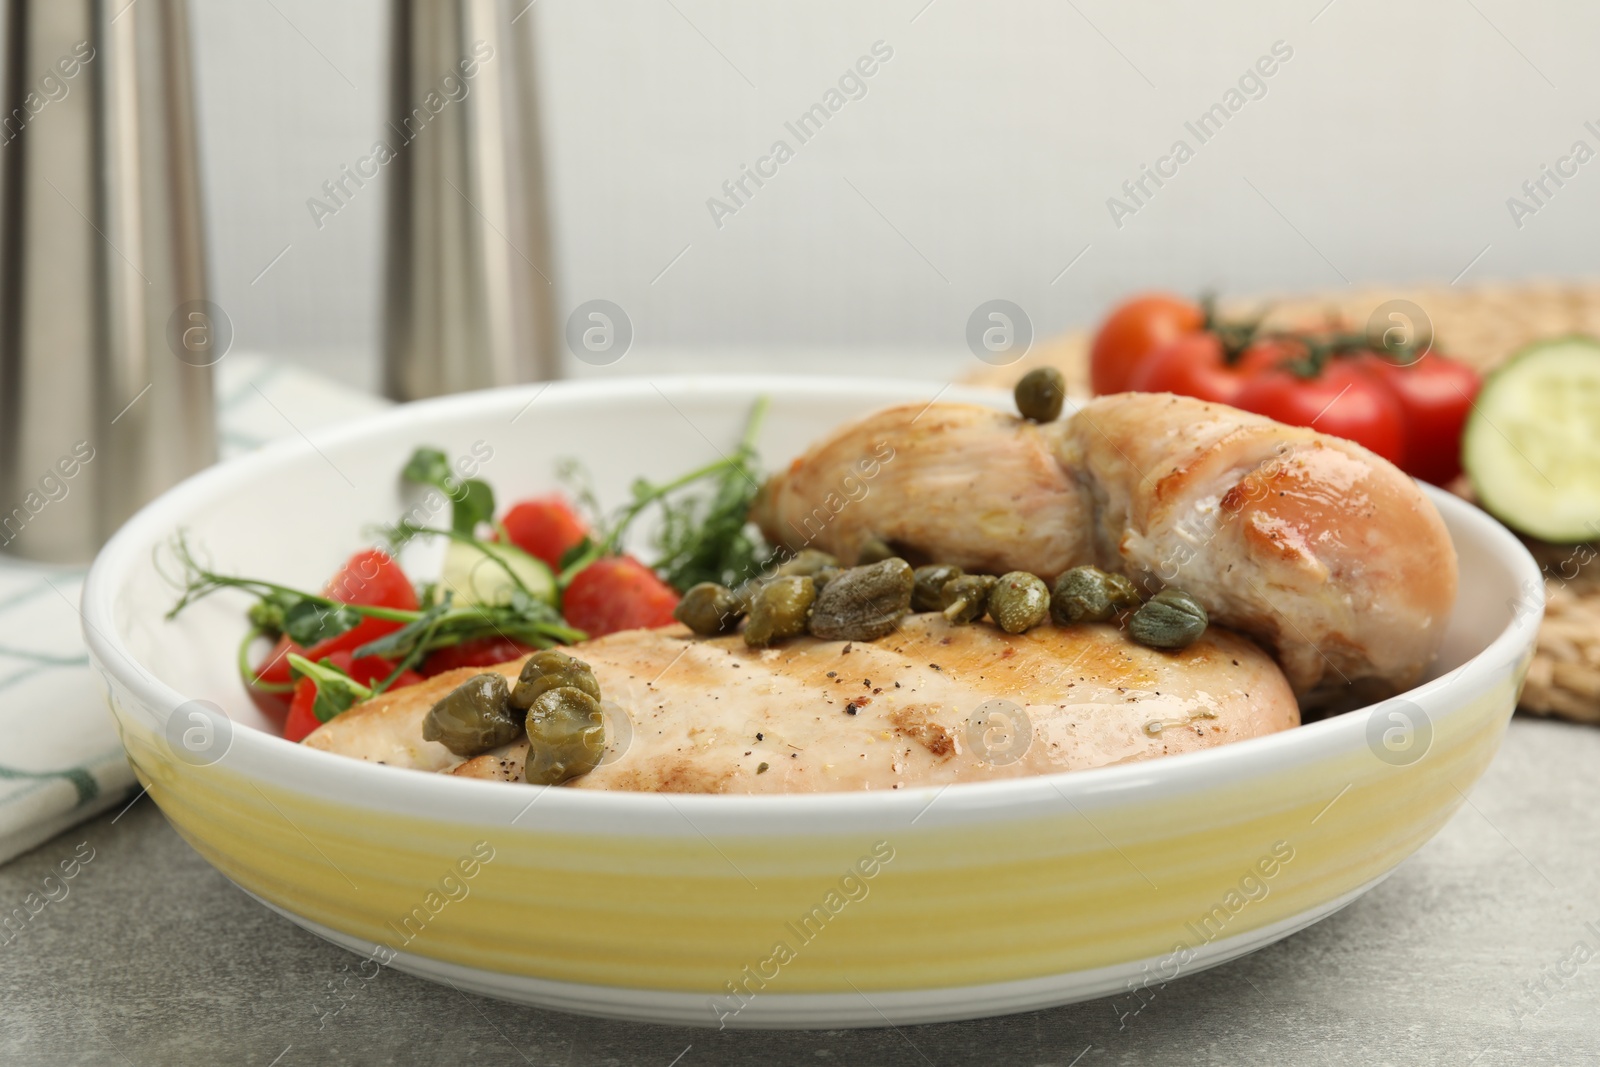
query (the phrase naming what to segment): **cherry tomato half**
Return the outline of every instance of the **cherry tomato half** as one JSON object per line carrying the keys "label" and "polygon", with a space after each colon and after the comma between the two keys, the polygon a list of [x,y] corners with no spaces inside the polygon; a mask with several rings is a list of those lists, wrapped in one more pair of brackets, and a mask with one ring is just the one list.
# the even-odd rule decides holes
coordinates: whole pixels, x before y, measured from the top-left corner
{"label": "cherry tomato half", "polygon": [[505,637],[494,636],[467,640],[455,645],[438,649],[427,655],[418,669],[423,677],[431,677],[442,672],[463,667],[485,667],[521,658],[537,649]]}
{"label": "cherry tomato half", "polygon": [[1412,476],[1442,487],[1461,473],[1460,444],[1463,430],[1482,380],[1470,366],[1432,352],[1413,363],[1399,366],[1377,355],[1363,357],[1360,363],[1385,384],[1398,401],[1404,416],[1405,441],[1403,469]]}
{"label": "cherry tomato half", "polygon": [[[415,590],[399,565],[386,553],[376,548],[354,553],[323,589],[323,595],[347,603],[414,611],[418,608]],[[400,628],[401,622],[367,618],[348,631],[303,649],[284,636],[255,670],[260,681],[269,685],[285,685],[291,680],[287,655],[292,652],[314,661],[337,651],[349,651]]]}
{"label": "cherry tomato half", "polygon": [[630,556],[610,556],[596,560],[575,575],[563,595],[563,614],[570,625],[584,631],[592,638],[623,630],[660,627],[674,623],[673,611],[679,600],[678,594],[645,565]]}
{"label": "cherry tomato half", "polygon": [[1104,320],[1093,342],[1090,359],[1090,384],[1095,395],[1102,395],[1137,388],[1130,383],[1135,371],[1155,352],[1181,337],[1199,333],[1205,325],[1205,313],[1198,304],[1169,294],[1154,293],[1138,296],[1120,305]]}
{"label": "cherry tomato half", "polygon": [[589,533],[587,526],[564,499],[557,494],[519,502],[507,512],[502,521],[510,540],[520,549],[540,559],[552,568],[559,568],[562,555],[580,543]]}
{"label": "cherry tomato half", "polygon": [[1303,426],[1352,441],[1398,465],[1405,454],[1405,417],[1399,402],[1382,381],[1354,360],[1336,359],[1328,363],[1317,377],[1306,379],[1286,369],[1264,369],[1248,380],[1235,399],[1235,406],[1290,425]]}

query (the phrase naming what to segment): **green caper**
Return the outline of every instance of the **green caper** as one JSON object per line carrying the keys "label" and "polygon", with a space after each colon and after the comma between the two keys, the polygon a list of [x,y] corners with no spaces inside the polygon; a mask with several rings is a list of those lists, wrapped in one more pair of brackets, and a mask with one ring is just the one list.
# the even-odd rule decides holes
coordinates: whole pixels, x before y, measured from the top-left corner
{"label": "green caper", "polygon": [[487,671],[468,679],[433,705],[423,720],[422,735],[426,741],[438,741],[459,757],[470,758],[515,739],[523,730],[522,717],[509,708],[509,690],[505,676]]}
{"label": "green caper", "polygon": [[536,674],[549,673],[570,669],[575,664],[586,670],[587,665],[559,649],[551,648],[537,651],[531,655],[522,668],[522,675],[529,676]]}
{"label": "green caper", "polygon": [[1139,606],[1139,595],[1132,582],[1122,575],[1109,573],[1093,566],[1078,566],[1065,572],[1056,579],[1050,602],[1051,614],[1058,624],[1108,621],[1120,611]]}
{"label": "green caper", "polygon": [[838,566],[839,560],[831,554],[807,547],[777,567],[775,572],[776,576],[813,576],[824,569]]}
{"label": "green caper", "polygon": [[766,581],[750,599],[749,620],[744,632],[744,640],[749,647],[766,647],[775,640],[805,634],[808,614],[816,597],[814,582],[808,576],[785,576]]}
{"label": "green caper", "polygon": [[905,560],[895,557],[874,564],[847,569],[831,580],[817,597],[809,621],[809,632],[814,636],[829,640],[873,640],[892,632],[910,608],[914,581],[913,570]]}
{"label": "green caper", "polygon": [[868,535],[863,541],[857,555],[856,562],[857,566],[874,564],[897,556],[898,554],[885,540],[875,535]]}
{"label": "green caper", "polygon": [[921,613],[942,610],[941,592],[945,583],[964,574],[963,569],[957,566],[941,564],[932,564],[916,568],[914,572],[914,584],[912,602],[912,609]]}
{"label": "green caper", "polygon": [[673,612],[674,618],[688,626],[694,633],[704,636],[732,633],[744,613],[744,606],[731,589],[714,582],[702,582],[693,586],[686,592]]}
{"label": "green caper", "polygon": [[980,619],[985,613],[990,592],[999,580],[992,575],[964,575],[946,582],[941,590],[941,606],[944,616],[953,623],[964,624]]}
{"label": "green caper", "polygon": [[600,701],[590,694],[572,686],[560,686],[543,692],[528,709],[526,724],[529,742],[524,777],[530,784],[557,785],[593,770],[604,754],[605,730]]}
{"label": "green caper", "polygon": [[811,576],[816,591],[819,595],[826,585],[835,578],[844,573],[843,569],[837,566],[828,566],[819,570]]}
{"label": "green caper", "polygon": [[1021,633],[1045,621],[1049,617],[1050,592],[1043,580],[1026,571],[1013,571],[1002,576],[989,594],[987,605],[988,613],[1005,633]]}
{"label": "green caper", "polygon": [[602,693],[589,665],[555,649],[547,649],[534,654],[524,665],[511,695],[510,703],[515,709],[526,710],[544,691],[561,686],[572,686],[588,693],[598,700]]}
{"label": "green caper", "polygon": [[1019,380],[1014,390],[1014,397],[1019,412],[1024,418],[1041,423],[1054,421],[1061,413],[1066,391],[1065,381],[1061,372],[1053,367],[1040,367],[1030,371]]}
{"label": "green caper", "polygon": [[1141,644],[1158,649],[1175,650],[1185,648],[1196,640],[1205,632],[1209,621],[1206,611],[1192,596],[1178,589],[1168,588],[1159,592],[1135,611],[1128,621],[1128,631],[1131,638]]}

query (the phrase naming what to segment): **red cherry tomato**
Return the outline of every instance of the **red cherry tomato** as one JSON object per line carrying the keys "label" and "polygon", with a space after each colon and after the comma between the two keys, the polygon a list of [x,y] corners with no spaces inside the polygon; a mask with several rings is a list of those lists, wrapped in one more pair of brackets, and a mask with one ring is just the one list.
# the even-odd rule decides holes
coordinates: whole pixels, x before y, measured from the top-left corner
{"label": "red cherry tomato", "polygon": [[1301,354],[1301,348],[1291,341],[1275,338],[1261,340],[1252,344],[1230,365],[1223,341],[1214,333],[1200,332],[1178,338],[1151,355],[1134,372],[1126,386],[1133,391],[1167,392],[1235,406],[1238,395],[1248,381],[1262,371]]}
{"label": "red cherry tomato", "polygon": [[540,559],[553,568],[558,568],[563,554],[580,543],[589,533],[587,526],[560,496],[552,495],[523,501],[508,510],[502,521],[511,542],[524,551]]}
{"label": "red cherry tomato", "polygon": [[563,613],[569,624],[584,631],[592,638],[624,630],[659,627],[674,623],[672,612],[679,600],[678,594],[645,565],[628,555],[597,559],[574,576],[563,596]]}
{"label": "red cherry tomato", "polygon": [[315,687],[309,678],[302,678],[296,683],[288,714],[283,726],[283,735],[286,740],[297,743],[303,740],[322,724],[316,719],[313,709],[316,693]]}
{"label": "red cherry tomato", "polygon": [[419,668],[419,673],[425,677],[431,677],[442,672],[463,667],[484,667],[518,659],[536,650],[535,648],[510,639],[496,636],[474,639],[436,650],[425,658]]}
{"label": "red cherry tomato", "polygon": [[1093,391],[1097,396],[1137,388],[1131,384],[1133,373],[1155,352],[1181,337],[1199,333],[1205,325],[1205,313],[1198,304],[1172,295],[1156,293],[1138,296],[1118,306],[1104,321],[1094,339],[1090,359],[1090,382]]}
{"label": "red cherry tomato", "polygon": [[1403,469],[1415,477],[1442,487],[1461,473],[1460,444],[1465,423],[1482,381],[1470,366],[1431,352],[1411,364],[1397,365],[1377,355],[1362,358],[1362,365],[1386,385],[1398,401],[1404,414],[1405,446]]}
{"label": "red cherry tomato", "polygon": [[1316,378],[1305,379],[1286,369],[1265,369],[1249,380],[1236,397],[1235,406],[1290,425],[1303,426],[1353,441],[1398,465],[1403,459],[1405,447],[1404,414],[1400,404],[1384,383],[1353,360],[1333,359]]}
{"label": "red cherry tomato", "polygon": [[[347,603],[414,611],[419,609],[415,591],[402,569],[389,555],[377,548],[355,553],[324,587],[323,595]],[[400,628],[400,622],[367,618],[348,631],[303,650],[285,635],[256,669],[256,676],[265,684],[283,685],[291,681],[287,656],[291,651],[315,662],[335,651],[348,651]]]}
{"label": "red cherry tomato", "polygon": [[[300,742],[321,724],[313,711],[316,695],[316,686],[310,678],[302,677],[296,683],[288,715],[283,726],[284,737],[293,742]],[[387,677],[394,671],[395,663],[380,657],[364,657],[354,661],[347,651],[336,651],[325,657],[357,681],[368,686]],[[389,691],[423,681],[423,676],[407,669],[390,686]]]}

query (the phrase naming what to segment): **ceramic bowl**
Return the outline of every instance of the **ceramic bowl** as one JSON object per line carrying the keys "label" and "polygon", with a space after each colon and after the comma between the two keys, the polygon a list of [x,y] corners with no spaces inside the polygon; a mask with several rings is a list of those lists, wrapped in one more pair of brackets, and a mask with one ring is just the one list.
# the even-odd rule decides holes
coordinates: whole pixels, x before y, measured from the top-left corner
{"label": "ceramic bowl", "polygon": [[[409,500],[396,472],[416,444],[493,452],[481,469],[505,501],[555,487],[558,457],[582,456],[604,501],[619,501],[636,475],[667,478],[730,448],[756,395],[772,397],[759,448],[773,468],[839,422],[888,403],[932,399],[940,384],[859,380],[719,378],[558,384],[463,395],[402,407],[311,439],[280,444],[197,475],[144,509],[105,547],[88,577],[82,603],[88,645],[137,776],[184,838],[238,886],[302,926],[374,961],[480,993],[574,1012],[712,1026],[833,1028],[965,1018],[1033,1009],[1113,993],[1132,1012],[1143,989],[1257,949],[1336,911],[1384,877],[1442,827],[1497,750],[1531,654],[1542,605],[1538,567],[1507,530],[1467,503],[1430,489],[1460,552],[1462,588],[1437,669],[1426,683],[1388,703],[1214,750],[1086,772],[905,791],[761,797],[605,793],[470,781],[353,761],[283,741],[246,695],[234,667],[244,600],[219,594],[169,621],[174,592],[151,561],[180,527],[219,569],[316,587],[361,543],[364,528],[397,517]],[[945,389],[942,397],[1007,406],[1005,394]]]}

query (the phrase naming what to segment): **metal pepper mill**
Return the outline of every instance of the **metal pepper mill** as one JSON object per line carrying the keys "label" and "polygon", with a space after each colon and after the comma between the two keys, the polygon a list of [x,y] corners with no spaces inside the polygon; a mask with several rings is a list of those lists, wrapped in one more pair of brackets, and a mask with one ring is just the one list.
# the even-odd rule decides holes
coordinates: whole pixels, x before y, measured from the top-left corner
{"label": "metal pepper mill", "polygon": [[231,326],[208,299],[185,0],[5,0],[0,137],[0,551],[49,561],[84,562],[134,510],[169,486],[216,459],[212,366],[231,343]]}
{"label": "metal pepper mill", "polygon": [[390,115],[383,138],[390,149],[384,335],[385,389],[399,401],[556,376],[558,365],[536,86],[532,5],[490,0],[393,0]]}

